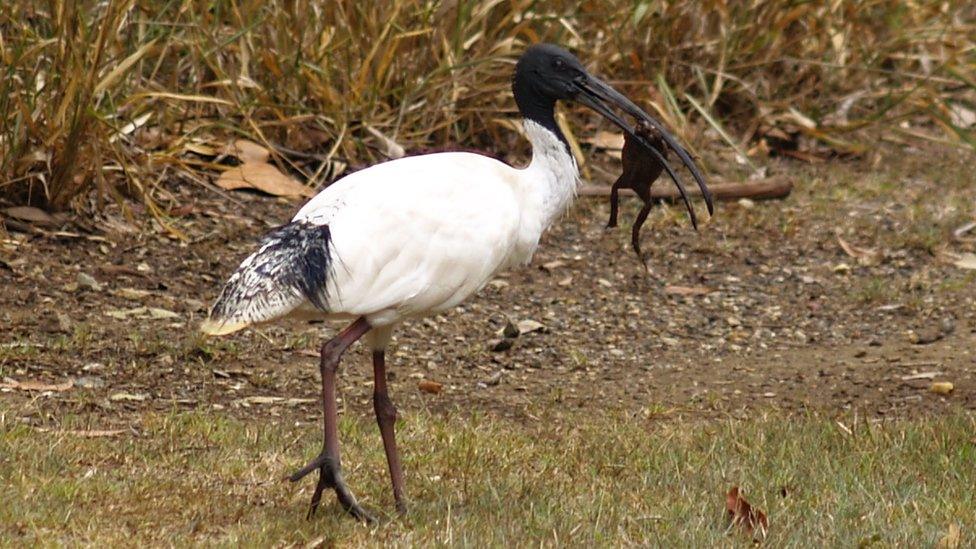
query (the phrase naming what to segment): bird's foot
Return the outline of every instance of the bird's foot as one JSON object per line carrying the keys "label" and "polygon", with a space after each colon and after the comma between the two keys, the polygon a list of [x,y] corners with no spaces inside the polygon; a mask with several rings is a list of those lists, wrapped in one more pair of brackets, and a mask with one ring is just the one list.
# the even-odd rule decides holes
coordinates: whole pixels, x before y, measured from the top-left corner
{"label": "bird's foot", "polygon": [[340,467],[336,460],[326,453],[322,452],[306,465],[288,477],[291,482],[297,482],[317,468],[320,473],[310,504],[306,519],[311,519],[319,507],[324,489],[331,488],[335,490],[339,503],[346,512],[358,520],[369,523],[375,523],[376,519],[359,504],[342,477]]}
{"label": "bird's foot", "polygon": [[395,507],[397,515],[401,517],[405,516],[407,513],[407,504],[403,500],[399,500],[395,502]]}

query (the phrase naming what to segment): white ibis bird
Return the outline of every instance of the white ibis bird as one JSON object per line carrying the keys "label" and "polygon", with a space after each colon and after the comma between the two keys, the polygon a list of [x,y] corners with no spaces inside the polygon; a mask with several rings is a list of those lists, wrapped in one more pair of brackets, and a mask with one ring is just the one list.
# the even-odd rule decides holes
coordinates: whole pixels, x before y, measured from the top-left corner
{"label": "white ibis bird", "polygon": [[553,115],[556,100],[576,101],[590,107],[620,127],[658,159],[680,190],[694,224],[695,217],[680,179],[663,156],[611,109],[615,107],[652,127],[695,177],[712,214],[712,201],[704,179],[688,154],[658,122],[604,82],[588,73],[574,55],[549,43],[530,46],[517,62],[512,87],[533,152],[529,166],[520,170],[494,159],[473,153],[449,152],[402,158],[372,166],[336,181],[305,204],[289,223],[267,233],[256,252],[246,258],[224,286],[201,329],[207,334],[220,335],[285,317],[352,320],[349,325],[321,347],[320,368],[324,418],[324,444],[320,454],[288,478],[295,482],[318,468],[319,476],[308,515],[314,514],[325,488],[332,488],[345,511],[363,520],[372,520],[349,489],[341,473],[337,426],[335,379],[341,355],[361,337],[372,352],[374,375],[373,404],[389,467],[397,510],[405,511],[403,476],[393,433],[397,412],[388,395],[385,368],[385,350],[395,327],[404,320],[447,311],[482,288],[496,273],[508,267],[529,262],[545,229],[570,205],[579,184],[577,165]]}

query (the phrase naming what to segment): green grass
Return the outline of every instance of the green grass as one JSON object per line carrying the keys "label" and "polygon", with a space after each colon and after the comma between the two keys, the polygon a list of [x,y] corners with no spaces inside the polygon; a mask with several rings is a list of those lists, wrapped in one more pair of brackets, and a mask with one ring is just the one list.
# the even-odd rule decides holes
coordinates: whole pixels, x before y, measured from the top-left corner
{"label": "green grass", "polygon": [[[642,544],[703,547],[751,544],[748,534],[728,531],[723,496],[732,484],[741,486],[747,499],[769,514],[769,546],[923,546],[935,544],[953,523],[961,527],[963,547],[972,541],[976,520],[975,418],[966,414],[899,420],[875,424],[816,416],[765,415],[745,420],[657,422],[603,413],[554,418],[542,412],[538,421],[522,423],[482,416],[452,417],[411,412],[399,426],[412,510],[403,519],[386,516],[377,527],[366,527],[340,514],[331,497],[312,522],[303,519],[312,481],[294,486],[280,479],[318,451],[318,427],[261,418],[244,421],[216,412],[149,414],[137,419],[138,434],[86,440],[63,430],[99,428],[78,417],[64,419],[59,431],[45,432],[21,425],[10,408],[0,409],[0,543],[129,545],[244,544],[304,543],[321,539],[327,544],[465,545],[469,546]],[[344,418],[341,428],[346,476],[366,507],[382,512],[393,508],[380,443],[372,420]]]}

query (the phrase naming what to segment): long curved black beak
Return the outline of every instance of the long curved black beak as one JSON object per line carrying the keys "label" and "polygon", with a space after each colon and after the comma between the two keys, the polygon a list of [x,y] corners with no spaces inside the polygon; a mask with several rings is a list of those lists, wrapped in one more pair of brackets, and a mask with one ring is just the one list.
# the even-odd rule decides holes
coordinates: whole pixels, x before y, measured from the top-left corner
{"label": "long curved black beak", "polygon": [[658,131],[669,148],[673,150],[693,176],[699,187],[708,209],[709,215],[713,215],[714,211],[712,196],[700,171],[688,153],[660,123],[606,83],[591,75],[585,74],[575,81],[578,92],[574,99],[596,111],[619,127],[644,146],[663,166],[677,187],[688,210],[693,227],[697,230],[697,219],[683,183],[662,154],[642,137],[634,132],[634,127],[628,124],[611,109],[609,105],[614,105],[635,119],[642,120]]}

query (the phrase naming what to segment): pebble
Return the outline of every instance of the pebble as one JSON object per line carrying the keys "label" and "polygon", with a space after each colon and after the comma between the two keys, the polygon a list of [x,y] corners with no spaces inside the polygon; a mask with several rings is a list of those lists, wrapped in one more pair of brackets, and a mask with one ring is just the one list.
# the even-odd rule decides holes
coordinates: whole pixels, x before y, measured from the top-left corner
{"label": "pebble", "polygon": [[101,291],[102,287],[92,276],[87,274],[83,272],[79,272],[76,277],[76,280],[79,287],[86,288],[90,289],[94,291]]}
{"label": "pebble", "polygon": [[76,387],[88,389],[97,389],[105,386],[106,382],[101,378],[93,376],[82,376],[75,379],[74,384]]}

